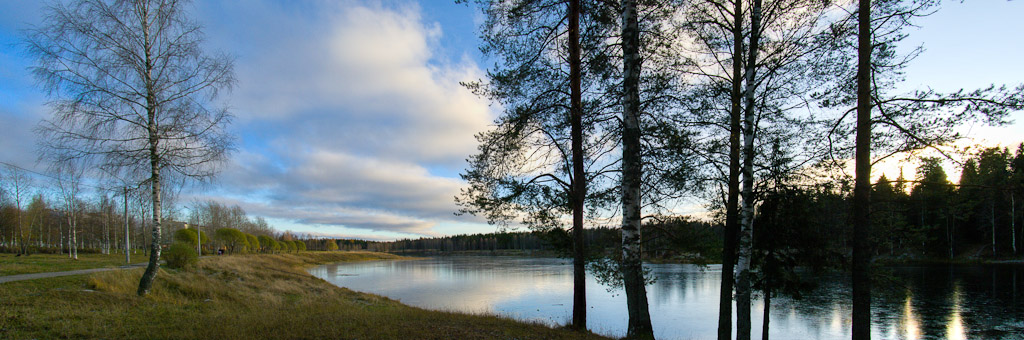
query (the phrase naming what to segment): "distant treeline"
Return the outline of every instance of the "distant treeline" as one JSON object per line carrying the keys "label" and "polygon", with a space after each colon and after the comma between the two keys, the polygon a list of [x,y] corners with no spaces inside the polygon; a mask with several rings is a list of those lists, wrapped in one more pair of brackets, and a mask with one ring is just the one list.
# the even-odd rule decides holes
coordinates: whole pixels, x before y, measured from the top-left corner
{"label": "distant treeline", "polygon": [[[375,241],[344,239],[309,239],[305,241],[309,250],[359,250],[402,253],[498,252],[503,251],[519,251],[523,252],[544,251],[555,253],[567,252],[570,243],[569,236],[564,230],[555,228],[548,231],[510,231],[390,241]],[[721,227],[707,222],[688,219],[673,219],[669,221],[644,224],[645,239],[643,243],[649,257],[668,258],[675,256],[706,256],[717,257],[713,250],[720,249]],[[585,229],[585,237],[587,246],[593,255],[607,255],[619,248],[620,232],[618,228],[610,227],[597,227]]]}
{"label": "distant treeline", "polygon": [[[1024,211],[1024,143],[1014,153],[1005,148],[986,148],[966,160],[958,185],[950,182],[940,158],[922,157],[916,170],[916,180],[905,180],[901,173],[895,180],[881,176],[874,185],[872,215],[876,242],[875,255],[898,259],[985,258],[1014,256],[1024,251],[1021,217]],[[767,185],[756,208],[754,235],[755,261],[769,260],[792,266],[843,266],[848,264],[852,238],[849,212],[852,201],[850,183],[841,181],[805,185],[791,184]],[[564,252],[570,248],[569,236],[563,229],[555,228],[548,231],[513,231],[389,241],[375,241],[340,239],[305,239],[310,250],[361,250],[404,253],[494,252],[515,250]],[[720,261],[722,226],[716,220],[706,221],[683,217],[648,218],[642,227],[644,255],[647,259],[673,259],[707,261]],[[615,227],[593,227],[584,230],[589,255],[615,257],[620,245],[620,230]]]}
{"label": "distant treeline", "polygon": [[[78,188],[68,189],[68,182],[7,165],[0,173],[0,252],[21,253],[119,253],[124,251],[126,236],[132,252],[148,253],[152,235],[152,218],[149,207],[151,202],[145,192],[129,191],[126,205],[124,191],[113,191],[96,188],[88,192],[82,190],[85,185],[77,183]],[[193,203],[186,214],[169,198],[164,203],[161,244],[168,245],[174,241],[174,234],[189,225],[212,233],[220,229],[234,229],[249,235],[268,237],[280,241],[295,239],[291,234],[276,231],[261,217],[250,217],[242,208],[235,206],[230,207],[213,201]]]}

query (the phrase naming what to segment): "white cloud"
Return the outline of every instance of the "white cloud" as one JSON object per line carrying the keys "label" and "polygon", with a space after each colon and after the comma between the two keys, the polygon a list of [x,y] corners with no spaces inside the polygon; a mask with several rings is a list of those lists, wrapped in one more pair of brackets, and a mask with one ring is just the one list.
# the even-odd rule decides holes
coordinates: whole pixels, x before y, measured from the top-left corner
{"label": "white cloud", "polygon": [[[315,146],[331,149],[346,149],[380,157],[429,162],[451,166],[458,164],[475,148],[473,133],[485,129],[492,119],[487,103],[460,86],[457,82],[481,78],[483,73],[473,62],[435,60],[433,51],[443,33],[437,23],[423,23],[416,7],[408,6],[395,9],[349,2],[342,5],[329,5],[312,18],[307,15],[283,11],[285,18],[273,18],[272,25],[290,33],[265,33],[266,25],[255,23],[240,23],[228,28],[231,36],[244,35],[232,43],[257,42],[264,48],[249,47],[238,49],[247,51],[238,62],[239,87],[233,98],[242,125],[273,122],[274,126],[260,136],[279,139],[284,143]],[[266,17],[270,14],[259,14],[264,6],[256,6],[254,18]],[[253,25],[262,29],[250,30]]]}
{"label": "white cloud", "polygon": [[317,227],[317,232],[332,234],[331,226],[343,226],[348,234],[362,230],[432,235],[439,222],[480,222],[472,217],[457,218],[452,213],[458,209],[453,200],[464,182],[430,172],[439,169],[448,174],[464,165],[464,159],[476,149],[474,134],[487,128],[493,117],[487,102],[461,87],[458,82],[483,78],[483,73],[472,60],[444,61],[436,51],[445,35],[439,23],[424,22],[417,5],[351,1],[305,3],[292,8],[270,1],[255,1],[242,6],[231,3],[202,4],[211,45],[237,54],[236,69],[239,83],[231,98],[242,143],[221,180],[221,200],[234,200],[250,213]]}

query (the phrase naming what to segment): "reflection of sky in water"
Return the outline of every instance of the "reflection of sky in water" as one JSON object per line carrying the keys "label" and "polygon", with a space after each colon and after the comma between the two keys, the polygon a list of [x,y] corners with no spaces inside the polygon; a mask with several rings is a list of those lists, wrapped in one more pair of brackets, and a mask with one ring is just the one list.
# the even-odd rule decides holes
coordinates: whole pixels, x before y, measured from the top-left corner
{"label": "reflection of sky in water", "polygon": [[[390,297],[410,305],[432,309],[494,313],[555,324],[565,324],[571,319],[572,271],[570,260],[490,257],[452,257],[405,261],[386,261],[349,263],[316,267],[310,273],[340,286]],[[931,339],[1024,339],[1024,296],[1018,298],[1017,278],[1024,279],[1024,268],[1011,266],[979,266],[971,267],[892,268],[891,282],[876,286],[876,297],[873,303],[873,338],[906,340]],[[717,332],[718,293],[720,282],[720,266],[702,268],[692,265],[649,265],[658,281],[647,289],[655,335],[660,339],[715,339]],[[799,301],[779,296],[772,299],[771,339],[841,339],[850,337],[850,304],[846,276],[832,275],[819,280],[822,285]],[[622,290],[609,291],[592,277],[587,276],[588,326],[597,333],[623,337],[626,328],[625,299]],[[760,338],[763,302],[755,298],[752,310],[752,338]]]}

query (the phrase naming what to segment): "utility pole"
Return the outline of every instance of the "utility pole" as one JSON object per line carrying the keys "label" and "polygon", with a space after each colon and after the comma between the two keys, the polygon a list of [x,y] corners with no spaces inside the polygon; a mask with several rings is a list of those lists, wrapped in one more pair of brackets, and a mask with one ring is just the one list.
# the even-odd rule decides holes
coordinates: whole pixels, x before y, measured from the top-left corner
{"label": "utility pole", "polygon": [[126,265],[130,263],[130,245],[129,238],[130,232],[128,210],[128,188],[126,185],[124,188],[124,211],[125,233],[125,253]]}

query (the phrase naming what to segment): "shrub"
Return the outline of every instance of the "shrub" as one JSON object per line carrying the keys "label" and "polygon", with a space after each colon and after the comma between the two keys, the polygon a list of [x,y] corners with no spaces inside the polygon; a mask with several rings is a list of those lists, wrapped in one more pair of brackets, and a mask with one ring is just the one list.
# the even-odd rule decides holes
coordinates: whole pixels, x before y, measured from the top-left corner
{"label": "shrub", "polygon": [[257,237],[258,241],[258,243],[260,246],[263,252],[271,253],[274,249],[273,244],[277,242],[275,241],[270,237],[262,235],[261,235]]}
{"label": "shrub", "polygon": [[[187,229],[181,229],[175,232],[173,236],[174,241],[182,242],[191,245],[195,248],[197,239],[196,230],[192,228]],[[209,238],[206,232],[200,232],[202,239],[202,244],[209,244]]]}
{"label": "shrub", "polygon": [[260,242],[257,237],[251,234],[245,234],[245,236],[248,242],[249,246],[249,252],[256,253],[260,251]]}
{"label": "shrub", "polygon": [[294,241],[284,240],[285,241],[281,241],[282,245],[282,250],[288,252],[294,252],[297,250],[297,246],[295,245]]}
{"label": "shrub", "polygon": [[235,252],[248,247],[248,240],[244,233],[234,228],[220,228],[215,231],[215,239],[228,248],[229,253],[235,253]]}
{"label": "shrub", "polygon": [[182,268],[193,265],[198,261],[198,256],[193,246],[183,242],[174,242],[164,253],[168,268]]}

